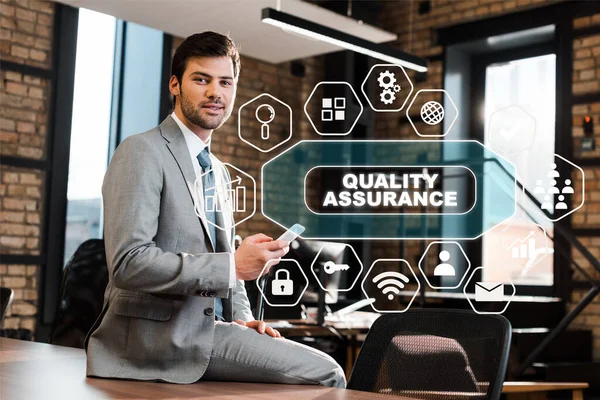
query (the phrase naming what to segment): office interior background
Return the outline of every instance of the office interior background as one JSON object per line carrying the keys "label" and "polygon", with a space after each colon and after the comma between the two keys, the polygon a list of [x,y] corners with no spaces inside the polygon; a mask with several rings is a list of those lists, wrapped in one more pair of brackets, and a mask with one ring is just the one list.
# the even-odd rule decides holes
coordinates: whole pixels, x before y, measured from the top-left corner
{"label": "office interior background", "polygon": [[[1,165],[0,198],[0,286],[14,290],[14,299],[2,324],[2,336],[47,342],[59,303],[63,269],[81,243],[102,236],[101,182],[112,153],[125,137],[154,127],[171,112],[172,102],[167,85],[172,54],[186,35],[209,29],[227,33],[240,45],[242,57],[236,104],[230,120],[212,136],[212,151],[223,161],[233,163],[256,178],[260,198],[260,169],[264,163],[301,139],[320,139],[303,112],[304,103],[318,81],[347,81],[358,90],[376,60],[354,52],[312,42],[274,28],[273,35],[261,38],[244,22],[254,18],[260,25],[260,9],[274,6],[274,1],[215,2],[191,1],[126,1],[66,0],[62,1],[0,0],[0,143]],[[574,316],[535,360],[536,377],[585,380],[600,388],[600,271],[593,266],[600,260],[600,2],[591,1],[481,0],[363,1],[311,1],[330,12],[349,17],[396,36],[388,45],[428,60],[427,73],[408,72],[415,89],[446,88],[462,112],[450,138],[486,140],[483,134],[490,110],[509,103],[534,104],[541,149],[571,159],[585,171],[585,204],[573,215],[547,227],[555,251],[525,280],[516,282],[518,295],[504,314],[514,327],[511,362],[518,365],[568,315]],[[294,110],[292,140],[270,153],[262,153],[238,139],[237,107],[264,92],[277,96]],[[418,139],[404,113],[375,113],[367,108],[347,139]],[[351,244],[366,267],[379,258],[405,258],[415,267],[431,240],[380,241],[355,240]],[[259,213],[236,228],[241,237],[260,232],[276,237],[284,231]],[[462,243],[473,265],[480,265],[486,257],[494,257],[494,233],[487,238]],[[426,284],[412,306],[469,308],[468,302],[455,296],[426,296]],[[330,306],[335,310],[363,297],[358,287]],[[272,135],[286,136],[285,124],[271,126]],[[586,117],[593,121],[592,133],[583,130]]]}

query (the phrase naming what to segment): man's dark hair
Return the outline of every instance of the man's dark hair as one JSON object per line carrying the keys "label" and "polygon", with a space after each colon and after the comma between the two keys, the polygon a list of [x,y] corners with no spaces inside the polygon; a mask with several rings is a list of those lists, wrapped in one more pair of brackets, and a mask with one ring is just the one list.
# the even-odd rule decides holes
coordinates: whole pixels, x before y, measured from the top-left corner
{"label": "man's dark hair", "polygon": [[[176,50],[172,62],[171,71],[171,75],[175,75],[181,85],[183,75],[189,59],[195,57],[230,57],[233,63],[234,78],[239,77],[240,65],[240,59],[239,52],[233,40],[227,36],[210,31],[195,34],[188,37],[182,42]],[[175,105],[175,96],[172,103]]]}

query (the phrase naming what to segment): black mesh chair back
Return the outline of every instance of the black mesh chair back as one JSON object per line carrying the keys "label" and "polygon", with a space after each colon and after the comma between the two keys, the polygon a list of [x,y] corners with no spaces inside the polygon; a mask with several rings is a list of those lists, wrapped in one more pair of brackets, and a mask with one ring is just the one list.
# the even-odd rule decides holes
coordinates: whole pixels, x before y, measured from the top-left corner
{"label": "black mesh chair back", "polygon": [[360,351],[348,383],[348,389],[434,400],[483,399],[499,399],[507,366],[511,334],[511,326],[507,319],[498,315],[480,315],[471,311],[444,309],[415,309],[403,313],[382,315],[373,324]]}
{"label": "black mesh chair back", "polygon": [[65,267],[62,279],[59,302],[50,334],[50,343],[65,346],[83,348],[85,337],[102,310],[104,294],[108,281],[108,271],[105,253],[104,241],[100,239],[91,239],[80,245]]}
{"label": "black mesh chair back", "polygon": [[12,302],[14,295],[14,291],[9,288],[0,287],[0,325],[3,323],[6,313],[9,307]]}

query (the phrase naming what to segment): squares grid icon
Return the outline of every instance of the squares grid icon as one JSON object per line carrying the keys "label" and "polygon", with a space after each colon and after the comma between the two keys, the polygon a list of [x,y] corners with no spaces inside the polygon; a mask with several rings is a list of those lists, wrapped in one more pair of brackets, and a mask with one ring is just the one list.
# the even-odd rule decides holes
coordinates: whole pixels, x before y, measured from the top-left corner
{"label": "squares grid icon", "polygon": [[323,98],[322,100],[321,121],[341,121],[345,120],[346,97],[336,97],[334,98]]}
{"label": "squares grid icon", "polygon": [[345,101],[346,99],[342,97],[343,98],[334,98],[334,108],[337,109],[345,109]]}
{"label": "squares grid icon", "polygon": [[322,121],[333,121],[333,111],[331,110],[322,110],[322,115],[321,117]]}

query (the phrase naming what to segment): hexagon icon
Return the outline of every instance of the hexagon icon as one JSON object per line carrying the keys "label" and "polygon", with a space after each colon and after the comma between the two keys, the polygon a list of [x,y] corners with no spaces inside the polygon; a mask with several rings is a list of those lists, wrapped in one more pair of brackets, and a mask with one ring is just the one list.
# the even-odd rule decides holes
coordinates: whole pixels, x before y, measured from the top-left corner
{"label": "hexagon icon", "polygon": [[[306,227],[302,238],[316,240],[364,240],[367,233],[368,239],[435,240],[466,240],[477,239],[490,229],[513,216],[517,208],[517,188],[514,165],[498,156],[476,140],[388,140],[382,141],[329,139],[325,140],[301,140],[263,164],[261,171],[262,183],[261,209],[264,217],[287,230],[300,219]],[[399,162],[397,154],[410,154],[413,158],[420,154],[428,155],[418,168],[434,167],[438,161],[427,159],[431,156],[425,151],[434,145],[443,147],[440,157],[444,154],[471,154],[478,155],[468,160],[468,165],[474,164],[477,180],[490,178],[487,187],[494,202],[494,207],[483,208],[484,201],[477,201],[473,210],[465,215],[442,215],[444,230],[429,230],[422,236],[400,235],[402,225],[407,226],[420,223],[421,216],[416,213],[407,213],[401,218],[391,218],[389,214],[361,214],[359,210],[351,216],[342,213],[316,214],[309,209],[305,201],[306,176],[315,166],[328,167],[339,165],[339,154],[377,154],[372,165],[379,167],[406,167],[413,164]],[[339,229],[340,226],[347,226],[349,221],[368,225],[371,229]],[[490,168],[484,168],[480,160],[490,160]],[[487,222],[484,227],[480,220],[484,212]]]}
{"label": "hexagon icon", "polygon": [[[269,269],[278,259],[274,259],[268,261],[263,268],[260,275],[256,280],[257,287],[266,303],[273,307],[288,307],[297,305],[308,287],[309,283],[308,279],[297,260],[291,259],[280,259],[274,273]],[[297,268],[301,272],[304,282],[302,291],[297,295],[298,291],[294,289],[294,281],[291,277],[291,268]],[[266,294],[260,284],[260,280],[267,269],[272,277],[266,286],[266,290],[270,295]],[[281,298],[287,302],[279,303],[270,301],[269,297],[273,300],[276,298]],[[290,284],[292,287],[292,293],[287,295]],[[273,288],[273,285],[281,285],[281,287]]]}
{"label": "hexagon icon", "polygon": [[[550,243],[546,230],[544,227],[530,220],[525,220],[513,218],[489,231],[487,237],[496,244],[496,249],[488,256],[484,260],[484,264],[493,260],[511,264],[506,269],[514,277],[517,272],[521,277],[525,276],[532,268],[540,262],[548,255],[554,253],[554,249],[549,247]],[[517,284],[519,284],[518,278],[516,278]]]}
{"label": "hexagon icon", "polygon": [[[386,309],[380,310],[374,304],[378,302],[371,303],[371,306],[375,312],[386,313],[402,313],[408,310],[419,292],[420,288],[420,283],[409,263],[403,259],[379,259],[375,260],[365,275],[361,285],[362,290],[367,299],[373,298],[367,293],[370,291],[374,294],[381,294],[385,295],[390,305],[394,305],[397,297],[400,295],[406,284],[417,284],[417,288],[405,308],[401,309]],[[402,267],[407,267],[411,274],[411,278],[401,272]],[[379,262],[379,265],[376,271],[372,270]],[[384,271],[379,272],[380,268]],[[373,293],[374,289],[378,292]],[[370,286],[375,285],[374,288],[366,285]]]}
{"label": "hexagon icon", "polygon": [[[509,283],[512,288],[512,293],[507,301],[505,298],[505,291],[507,284],[495,281],[475,282],[475,295],[467,294],[466,290],[470,282],[478,270],[484,270],[483,266],[474,269],[467,281],[463,289],[463,292],[473,311],[479,314],[501,314],[505,312],[516,293],[516,289],[510,278],[506,277],[509,281]],[[478,304],[487,303],[492,304],[506,302],[504,308],[500,311],[479,311],[474,305],[473,301]],[[471,299],[472,296],[473,302]]]}
{"label": "hexagon icon", "polygon": [[534,144],[536,133],[536,119],[522,108],[516,105],[510,105],[510,106],[500,109],[491,114],[486,135],[485,135],[490,148],[505,158],[508,158],[511,162],[510,156],[527,150]]}
{"label": "hexagon icon", "polygon": [[[256,208],[256,182],[253,177],[242,170],[229,163],[222,163],[224,167],[231,168],[233,173],[230,172],[230,181],[224,183],[216,184],[214,188],[212,199],[217,199],[216,203],[208,197],[204,202],[204,194],[202,194],[202,180],[203,174],[195,181],[194,188],[194,192],[198,194],[194,200],[197,216],[199,213],[198,207],[202,208],[204,213],[216,210],[222,213],[223,227],[207,219],[207,223],[212,225],[221,230],[228,230],[249,219],[255,214]],[[248,197],[248,193],[252,193],[252,197],[251,201],[252,207],[247,207]],[[251,190],[247,187],[251,184]],[[230,216],[229,220],[227,217],[228,213]]]}
{"label": "hexagon icon", "polygon": [[[313,128],[319,135],[328,136],[341,136],[348,135],[352,130],[358,121],[364,109],[353,87],[348,82],[338,81],[323,81],[318,83],[308,97],[304,107],[304,111]],[[321,130],[317,127],[322,126]],[[311,109],[309,112],[309,104]]]}
{"label": "hexagon icon", "polygon": [[292,135],[292,111],[291,107],[282,101],[268,93],[264,93],[257,96],[240,106],[238,110],[238,135],[241,140],[258,150],[265,153],[270,151],[280,146],[291,139]]}
{"label": "hexagon icon", "polygon": [[[434,289],[456,289],[462,284],[471,267],[470,261],[459,243],[455,241],[434,241],[429,244],[418,263],[419,270],[429,286]],[[453,281],[458,283],[454,285],[434,286],[425,271],[427,256],[433,244],[439,244],[444,246],[444,249],[439,252],[435,257],[436,265],[433,272],[435,276],[450,279],[454,277]],[[466,267],[460,278],[456,277],[456,266],[460,262],[458,258],[463,258],[466,263]],[[447,246],[451,251],[447,250]]]}
{"label": "hexagon icon", "polygon": [[[372,110],[376,112],[397,112],[402,110],[413,92],[414,87],[405,70],[402,66],[394,64],[374,64],[371,68],[361,86],[361,90]],[[375,82],[377,83],[375,92],[369,96],[367,92],[370,82],[374,86]]]}
{"label": "hexagon icon", "polygon": [[[558,154],[554,154],[554,162],[544,171],[549,171],[543,176],[537,177],[535,186],[532,194],[537,197],[541,204],[541,208],[547,218],[552,222],[556,222],[571,214],[583,206],[585,199],[585,174],[582,168]],[[559,171],[563,171],[567,168],[572,175],[566,176],[561,176]],[[576,181],[573,183],[573,174],[577,175]]]}
{"label": "hexagon icon", "polygon": [[[425,137],[442,137],[446,136],[453,126],[458,118],[459,113],[458,109],[447,91],[440,89],[422,89],[416,93],[406,111],[407,118],[418,136]],[[452,120],[443,131],[442,134],[427,133],[427,129],[436,129],[438,125],[443,127],[443,122],[448,119]],[[443,105],[431,96],[427,95],[431,93],[443,93],[445,101]],[[413,115],[411,118],[411,111],[418,107],[419,108],[416,112],[419,118],[415,121]]]}
{"label": "hexagon icon", "polygon": [[[343,292],[350,291],[355,285],[363,271],[363,265],[352,246],[344,243],[344,248],[350,248],[352,253],[356,260],[360,268],[354,268],[354,271],[348,272],[350,268],[348,263],[339,264],[332,260],[325,261],[323,268],[325,269],[326,277],[331,277],[331,279],[335,280],[343,275],[354,276],[354,278],[350,278],[352,281],[348,288],[328,289],[327,286],[320,281],[319,275],[315,269],[315,267],[324,248],[324,246],[322,246],[311,264],[311,270],[315,278],[321,289],[327,292]],[[346,283],[350,279],[345,279]]]}

